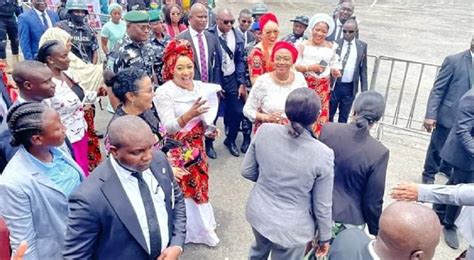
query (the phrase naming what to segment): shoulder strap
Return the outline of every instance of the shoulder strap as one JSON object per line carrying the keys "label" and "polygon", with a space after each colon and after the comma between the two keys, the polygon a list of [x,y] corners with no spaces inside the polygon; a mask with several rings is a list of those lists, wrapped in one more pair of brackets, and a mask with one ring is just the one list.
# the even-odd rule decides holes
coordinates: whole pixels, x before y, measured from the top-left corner
{"label": "shoulder strap", "polygon": [[229,56],[232,61],[233,59],[233,54],[232,52],[225,41],[220,37],[218,37],[220,43],[222,47]]}

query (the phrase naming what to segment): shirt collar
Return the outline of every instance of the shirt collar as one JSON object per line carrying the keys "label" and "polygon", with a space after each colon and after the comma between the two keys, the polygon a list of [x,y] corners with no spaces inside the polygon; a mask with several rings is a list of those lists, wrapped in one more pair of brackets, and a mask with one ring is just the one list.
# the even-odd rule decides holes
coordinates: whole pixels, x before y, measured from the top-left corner
{"label": "shirt collar", "polygon": [[118,163],[112,155],[111,154],[110,159],[111,163],[117,174],[120,180],[126,180],[132,177],[132,172],[127,169],[126,169]]}
{"label": "shirt collar", "polygon": [[353,44],[355,41],[355,37],[353,40],[349,42],[344,39],[345,44],[346,43],[350,43]]}
{"label": "shirt collar", "polygon": [[[199,33],[190,26],[189,29],[192,37],[195,37],[196,35],[196,38]],[[200,33],[204,35],[204,31],[203,31]]]}
{"label": "shirt collar", "polygon": [[40,17],[43,13],[46,14],[47,14],[46,10],[42,12],[37,9],[33,7],[33,9]]}

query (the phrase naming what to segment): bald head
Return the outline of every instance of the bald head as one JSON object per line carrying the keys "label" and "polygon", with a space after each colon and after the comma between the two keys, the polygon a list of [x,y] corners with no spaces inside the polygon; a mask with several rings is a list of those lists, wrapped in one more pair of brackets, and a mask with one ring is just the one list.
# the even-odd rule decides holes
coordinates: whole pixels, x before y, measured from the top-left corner
{"label": "bald head", "polygon": [[441,227],[438,217],[431,209],[420,204],[408,202],[395,202],[387,207],[383,212],[380,218],[379,225],[379,231],[377,240],[375,243],[375,250],[381,259],[395,260],[414,259],[430,259],[434,256],[435,249],[439,242]]}
{"label": "bald head", "polygon": [[20,92],[20,96],[27,101],[33,101],[40,102],[45,99],[53,97],[55,92],[55,85],[52,81],[52,71],[44,64],[38,61],[30,60],[26,60],[15,64],[12,74],[13,79],[18,87]]}
{"label": "bald head", "polygon": [[144,120],[137,116],[126,115],[117,118],[111,122],[108,128],[109,143],[114,146],[118,148],[128,144],[133,143],[143,138],[148,137],[152,134],[151,129],[148,125]]}
{"label": "bald head", "polygon": [[192,29],[193,29],[199,33],[205,30],[207,25],[208,19],[208,12],[207,8],[202,4],[200,3],[196,3],[191,7],[189,15],[189,23]]}
{"label": "bald head", "polygon": [[235,20],[233,15],[230,9],[226,8],[219,8],[217,12],[217,26],[220,32],[227,33],[231,31],[235,22]]}

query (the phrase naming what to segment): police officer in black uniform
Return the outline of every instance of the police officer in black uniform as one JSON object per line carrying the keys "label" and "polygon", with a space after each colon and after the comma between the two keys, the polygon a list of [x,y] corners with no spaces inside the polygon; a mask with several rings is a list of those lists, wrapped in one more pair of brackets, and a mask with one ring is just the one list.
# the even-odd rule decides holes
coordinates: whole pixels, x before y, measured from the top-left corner
{"label": "police officer in black uniform", "polygon": [[[145,71],[146,71],[156,86],[158,81],[154,70],[155,58],[155,51],[150,42],[150,27],[149,22],[150,18],[147,11],[134,11],[127,12],[123,19],[127,22],[127,32],[125,36],[117,42],[110,54],[107,61],[107,70],[117,73],[119,71],[133,66]],[[113,95],[112,91],[108,91],[110,101],[114,108],[119,104],[118,99]]]}
{"label": "police officer in black uniform", "polygon": [[87,6],[83,0],[67,0],[66,7],[69,15],[69,19],[58,22],[56,26],[68,32],[72,37],[72,52],[78,57],[87,63],[97,64],[98,60],[98,54],[99,46],[95,31],[85,22],[85,18],[88,13]]}
{"label": "police officer in black uniform", "polygon": [[0,62],[6,64],[7,67],[6,72],[11,74],[11,69],[8,65],[6,58],[7,34],[11,44],[11,48],[13,56],[13,61],[14,63],[19,61],[19,55],[18,57],[19,49],[18,30],[18,26],[17,21],[15,15],[18,16],[21,14],[21,9],[18,5],[17,0],[0,0]]}
{"label": "police officer in black uniform", "polygon": [[162,57],[163,59],[163,53],[166,46],[171,39],[171,38],[166,32],[161,15],[161,11],[157,10],[149,10],[151,33],[151,39],[150,41],[155,53],[154,69],[157,79],[158,86],[165,83],[163,79],[161,71],[162,71],[163,62]]}

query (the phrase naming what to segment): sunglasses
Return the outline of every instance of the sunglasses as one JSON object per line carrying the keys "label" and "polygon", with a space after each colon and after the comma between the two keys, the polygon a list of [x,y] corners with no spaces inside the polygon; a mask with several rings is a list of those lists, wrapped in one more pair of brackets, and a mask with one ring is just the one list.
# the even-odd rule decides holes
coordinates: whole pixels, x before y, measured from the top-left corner
{"label": "sunglasses", "polygon": [[353,34],[355,31],[356,30],[343,30],[343,33]]}
{"label": "sunglasses", "polygon": [[232,26],[235,22],[235,20],[223,20],[223,23],[226,25],[231,24]]}
{"label": "sunglasses", "polygon": [[241,23],[245,23],[250,24],[253,22],[250,20],[246,20],[242,19],[241,22]]}

